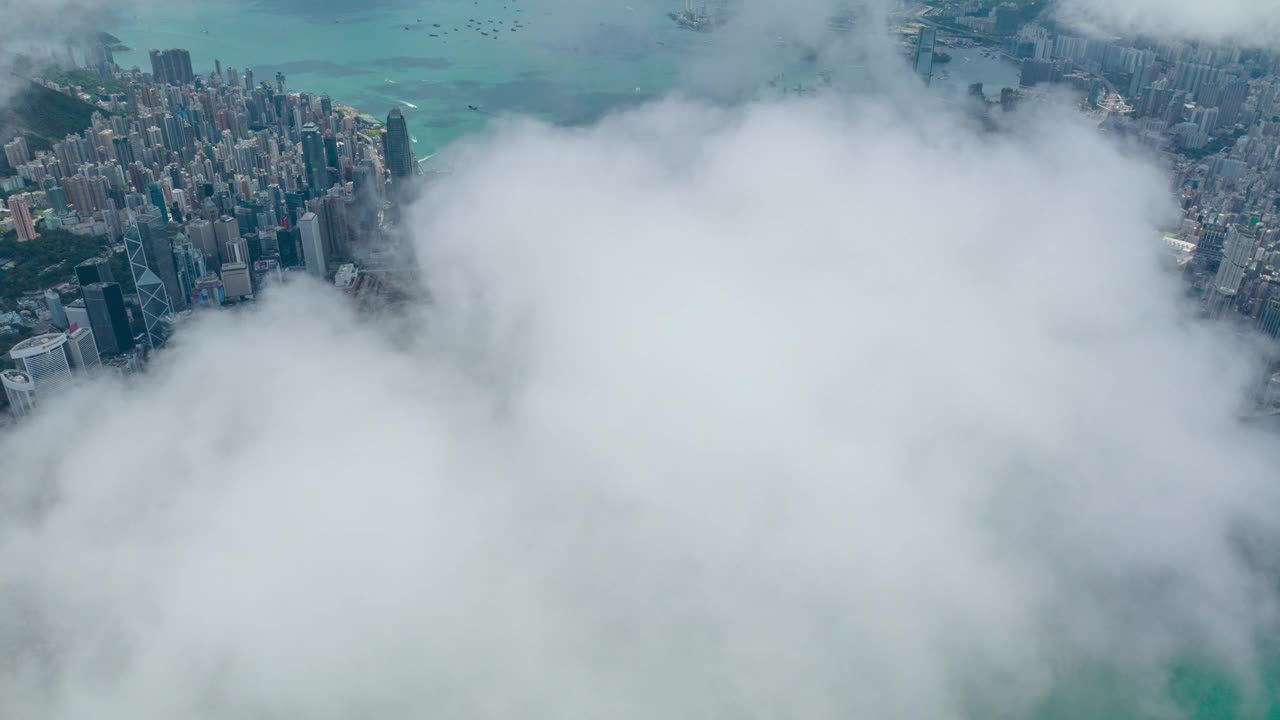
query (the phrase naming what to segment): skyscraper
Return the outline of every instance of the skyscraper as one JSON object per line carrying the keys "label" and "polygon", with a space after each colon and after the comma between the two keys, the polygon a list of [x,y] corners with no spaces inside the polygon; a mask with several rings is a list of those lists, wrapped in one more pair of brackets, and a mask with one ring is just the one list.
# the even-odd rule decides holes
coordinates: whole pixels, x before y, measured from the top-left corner
{"label": "skyscraper", "polygon": [[1227,234],[1226,226],[1214,223],[1206,223],[1203,228],[1201,237],[1193,253],[1196,264],[1206,272],[1217,273],[1220,267],[1224,251],[1224,245]]}
{"label": "skyscraper", "polygon": [[82,298],[73,301],[65,307],[65,311],[67,318],[68,328],[77,327],[92,327],[84,300]]}
{"label": "skyscraper", "polygon": [[300,234],[298,228],[280,228],[276,230],[276,239],[281,266],[286,268],[297,266],[299,262],[299,256]]}
{"label": "skyscraper", "polygon": [[148,197],[152,204],[156,209],[160,216],[161,220],[166,224],[169,220],[169,214],[162,188],[156,183],[150,183],[147,188]]}
{"label": "skyscraper", "polygon": [[51,206],[57,215],[64,215],[68,211],[66,195],[63,189],[56,185],[46,191],[47,197]]}
{"label": "skyscraper", "polygon": [[352,243],[346,200],[344,197],[331,195],[323,198],[315,204],[320,223],[322,238],[325,244],[325,256],[327,260],[349,257]]}
{"label": "skyscraper", "polygon": [[98,347],[101,354],[114,355],[126,353],[135,347],[120,285],[111,281],[110,283],[93,283],[82,288],[85,305]]}
{"label": "skyscraper", "polygon": [[384,186],[382,171],[376,159],[366,158],[357,165],[353,180],[354,191],[357,198],[364,204],[370,207],[375,207],[382,202]]}
{"label": "skyscraper", "polygon": [[[167,338],[172,308],[164,282],[149,265],[142,231],[139,227],[139,218],[135,218],[126,228],[125,237],[125,246],[143,317],[147,345],[153,348],[159,348]],[[144,216],[141,221],[149,224],[149,219]]]}
{"label": "skyscraper", "polygon": [[914,72],[923,79],[926,85],[930,84],[933,70],[933,59],[937,36],[937,30],[931,27],[925,26],[920,29],[915,56]]}
{"label": "skyscraper", "polygon": [[252,284],[249,270],[246,263],[235,261],[224,263],[221,270],[221,279],[223,286],[226,300],[235,300],[252,295]]}
{"label": "skyscraper", "polygon": [[44,296],[45,303],[51,315],[52,322],[57,328],[64,329],[69,327],[68,319],[59,294],[54,290],[50,289],[45,291]]}
{"label": "skyscraper", "polygon": [[18,242],[25,242],[33,240],[37,237],[34,225],[25,197],[15,195],[8,198],[8,207],[15,225]]}
{"label": "skyscraper", "polygon": [[185,309],[185,297],[178,278],[172,243],[176,233],[153,212],[140,213],[138,219],[147,265],[160,279],[163,283],[170,302],[170,308],[174,311]]}
{"label": "skyscraper", "polygon": [[394,108],[389,112],[383,137],[385,154],[388,168],[392,176],[394,182],[398,182],[412,175],[413,165],[410,137],[407,128],[407,123],[400,109]]}
{"label": "skyscraper", "polygon": [[307,212],[300,218],[298,226],[302,242],[307,272],[323,280],[327,272],[327,260],[324,249],[324,243],[321,235],[319,218],[312,212]]}
{"label": "skyscraper", "polygon": [[96,257],[87,259],[75,267],[77,280],[81,288],[94,283],[106,283],[113,282],[109,261],[100,257]]}
{"label": "skyscraper", "polygon": [[149,51],[153,78],[159,83],[165,83],[175,85],[182,85],[190,83],[194,80],[194,76],[189,51],[181,49],[174,49],[158,50],[154,49]]}
{"label": "skyscraper", "polygon": [[102,355],[121,355],[133,349],[133,333],[129,327],[129,315],[124,309],[124,294],[120,289],[120,283],[94,283],[84,287],[84,304],[97,346]]}
{"label": "skyscraper", "polygon": [[210,258],[218,263],[229,261],[226,255],[226,248],[227,244],[239,239],[241,234],[238,222],[235,218],[228,216],[223,216],[213,223],[213,228],[216,254]]}
{"label": "skyscraper", "polygon": [[25,137],[20,135],[4,145],[3,148],[7,161],[13,168],[29,163],[31,159],[30,153],[27,141]]}
{"label": "skyscraper", "polygon": [[324,144],[320,131],[314,123],[308,123],[302,127],[302,136],[303,156],[308,186],[314,196],[321,196],[328,188],[328,175],[326,167]]}
{"label": "skyscraper", "polygon": [[216,261],[219,256],[213,224],[202,218],[197,218],[188,223],[187,228],[191,241],[204,255],[207,261]]}
{"label": "skyscraper", "polygon": [[1280,339],[1280,291],[1273,289],[1264,304],[1258,318],[1257,329],[1264,334],[1274,339]]}
{"label": "skyscraper", "polygon": [[135,156],[132,147],[127,137],[117,137],[112,140],[113,149],[117,161],[122,168],[128,168],[135,160]]}
{"label": "skyscraper", "polygon": [[1254,228],[1234,224],[1228,231],[1224,247],[1224,255],[1214,282],[1214,288],[1219,294],[1234,296],[1238,291],[1243,280],[1256,239]]}
{"label": "skyscraper", "polygon": [[248,241],[242,237],[228,243],[227,247],[225,252],[229,262],[249,264],[250,260],[250,255]]}
{"label": "skyscraper", "polygon": [[1250,85],[1246,80],[1235,79],[1225,85],[1220,101],[1220,122],[1223,127],[1233,128],[1241,118],[1241,111],[1250,93]]}
{"label": "skyscraper", "polygon": [[20,418],[30,415],[35,409],[35,389],[30,377],[24,372],[17,370],[2,370],[0,374],[0,383],[3,387],[12,413]]}
{"label": "skyscraper", "polygon": [[92,372],[101,366],[99,354],[94,335],[89,327],[80,327],[75,330],[67,333],[68,341],[65,347],[72,367],[76,371],[81,373]]}
{"label": "skyscraper", "polygon": [[65,348],[68,338],[64,333],[49,333],[30,338],[14,346],[10,351],[10,356],[29,377],[34,386],[37,400],[44,399],[72,382],[71,366]]}

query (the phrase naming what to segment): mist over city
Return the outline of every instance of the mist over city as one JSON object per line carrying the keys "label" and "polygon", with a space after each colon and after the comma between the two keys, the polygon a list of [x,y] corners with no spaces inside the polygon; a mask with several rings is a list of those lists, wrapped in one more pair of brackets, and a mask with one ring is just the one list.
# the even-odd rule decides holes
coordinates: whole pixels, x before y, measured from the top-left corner
{"label": "mist over city", "polygon": [[1037,0],[637,2],[390,0],[359,9],[279,0],[124,5],[0,2],[0,350],[0,719],[168,720],[894,718],[941,720],[1095,718],[1267,718],[1280,711],[1280,442],[1280,213],[1280,51],[1273,3]]}

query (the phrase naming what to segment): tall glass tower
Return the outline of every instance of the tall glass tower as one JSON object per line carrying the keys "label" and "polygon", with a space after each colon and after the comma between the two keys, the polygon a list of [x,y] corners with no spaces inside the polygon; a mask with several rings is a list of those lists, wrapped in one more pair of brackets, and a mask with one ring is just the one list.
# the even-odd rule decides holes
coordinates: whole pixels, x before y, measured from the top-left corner
{"label": "tall glass tower", "polygon": [[930,84],[933,72],[933,59],[937,37],[937,30],[927,26],[920,29],[916,50],[914,68],[916,74],[921,77],[926,85]]}
{"label": "tall glass tower", "polygon": [[168,335],[172,314],[172,306],[164,283],[148,264],[143,237],[136,217],[130,219],[125,231],[125,245],[143,316],[147,343],[153,348],[158,348],[163,344]]}
{"label": "tall glass tower", "polygon": [[392,108],[388,114],[384,139],[384,147],[387,164],[394,182],[412,175],[412,154],[406,120],[399,108]]}
{"label": "tall glass tower", "polygon": [[314,196],[321,196],[328,188],[328,177],[323,138],[318,127],[310,122],[302,127],[302,137],[303,155],[309,188]]}

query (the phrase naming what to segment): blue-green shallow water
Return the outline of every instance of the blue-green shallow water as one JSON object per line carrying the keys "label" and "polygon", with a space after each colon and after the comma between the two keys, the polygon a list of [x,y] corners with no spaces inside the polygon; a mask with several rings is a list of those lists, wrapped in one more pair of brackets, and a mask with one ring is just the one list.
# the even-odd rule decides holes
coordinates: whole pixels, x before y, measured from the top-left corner
{"label": "blue-green shallow water", "polygon": [[1187,660],[1174,664],[1154,687],[1147,680],[1137,681],[1123,668],[1078,670],[1040,701],[1030,720],[1078,720],[1084,718],[1115,720],[1154,720],[1162,718],[1184,718],[1191,720],[1280,720],[1280,657],[1272,655],[1258,670],[1247,686],[1228,672],[1212,664]]}
{"label": "blue-green shallow water", "polygon": [[561,123],[585,123],[614,108],[640,102],[666,91],[676,76],[679,61],[707,41],[705,36],[677,29],[665,16],[666,4],[636,0],[637,9],[607,2],[592,16],[557,17],[548,7],[525,1],[436,0],[416,3],[382,0],[364,3],[226,0],[208,0],[181,7],[175,3],[155,4],[155,9],[116,32],[134,51],[115,55],[118,63],[148,68],[148,47],[181,47],[190,49],[196,72],[209,72],[216,57],[226,67],[253,68],[256,80],[272,80],[277,71],[285,72],[289,88],[326,94],[380,117],[393,105],[405,111],[420,158],[461,135],[482,128],[492,113],[523,112]]}
{"label": "blue-green shallow water", "polygon": [[[256,80],[272,80],[277,71],[285,72],[291,89],[322,93],[381,117],[393,105],[405,111],[418,155],[423,158],[454,139],[483,128],[493,113],[520,112],[567,124],[588,122],[611,110],[642,102],[666,91],[678,81],[683,63],[710,49],[710,37],[678,29],[665,16],[679,0],[606,0],[579,3],[580,12],[555,11],[535,0],[370,0],[357,4],[342,0],[197,0],[189,4],[153,3],[147,13],[114,30],[134,51],[115,55],[119,63],[148,68],[147,48],[180,47],[190,49],[196,72],[208,73],[217,57],[225,67],[253,68]],[[1150,684],[1134,682],[1123,668],[1073,671],[1036,705],[1029,720],[1188,718],[1195,720],[1280,719],[1280,653],[1272,653],[1251,691],[1211,665],[1184,662],[1154,681],[1166,704],[1152,708]],[[934,79],[940,93],[984,81],[990,94],[1017,82],[1017,68],[973,50],[948,50],[955,60],[945,68],[947,77]],[[998,708],[973,711],[974,718],[1005,718]],[[483,114],[468,109],[469,104],[483,108]]]}
{"label": "blue-green shallow water", "polygon": [[[224,68],[253,69],[256,81],[271,81],[277,71],[285,72],[289,88],[325,94],[381,118],[394,105],[405,111],[418,156],[423,158],[458,137],[482,128],[494,113],[524,113],[562,124],[588,123],[608,111],[648,100],[670,89],[693,60],[714,51],[714,37],[677,28],[665,14],[683,3],[679,0],[582,0],[573,11],[566,2],[547,3],[537,0],[376,0],[360,3],[330,0],[199,0],[189,3],[158,3],[114,32],[134,50],[115,55],[121,65],[148,68],[147,48],[182,47],[190,50],[196,72],[208,73],[219,58]],[[1016,67],[979,56],[978,51],[952,51],[957,58],[948,68],[956,77],[936,82],[943,88],[982,81],[997,92],[1000,85],[1017,85]],[[761,52],[773,52],[771,39],[761,38]]]}

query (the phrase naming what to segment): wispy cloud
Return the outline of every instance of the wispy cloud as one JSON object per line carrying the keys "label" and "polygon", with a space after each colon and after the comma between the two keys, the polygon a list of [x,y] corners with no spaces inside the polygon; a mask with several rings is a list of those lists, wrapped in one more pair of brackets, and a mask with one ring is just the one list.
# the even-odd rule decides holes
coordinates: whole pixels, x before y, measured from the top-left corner
{"label": "wispy cloud", "polygon": [[68,44],[78,44],[91,40],[98,31],[106,29],[117,18],[125,14],[125,6],[132,7],[140,0],[132,0],[127,4],[105,2],[96,0],[0,0],[0,17],[4,18],[4,36],[0,43],[0,104],[7,102],[14,94],[26,85],[26,79],[15,75],[17,59],[36,50],[41,56],[52,52],[62,57]]}
{"label": "wispy cloud", "polygon": [[1141,33],[1181,39],[1236,43],[1265,47],[1275,47],[1280,36],[1280,4],[1267,0],[1063,0],[1058,7],[1058,14],[1065,19],[1106,32]]}

